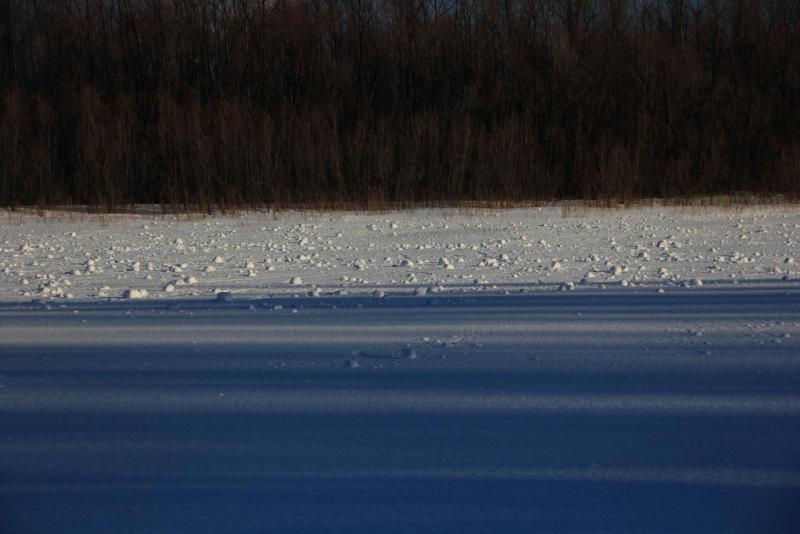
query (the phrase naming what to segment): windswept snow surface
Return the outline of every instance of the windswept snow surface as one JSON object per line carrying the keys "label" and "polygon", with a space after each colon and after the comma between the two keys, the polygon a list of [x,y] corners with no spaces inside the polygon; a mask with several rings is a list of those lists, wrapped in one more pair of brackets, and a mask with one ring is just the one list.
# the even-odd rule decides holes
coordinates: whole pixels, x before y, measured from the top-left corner
{"label": "windswept snow surface", "polygon": [[96,218],[76,215],[41,218],[6,214],[0,220],[0,302],[23,302],[38,299],[169,299],[208,298],[218,292],[257,298],[274,295],[333,294],[372,294],[377,288],[391,294],[526,292],[618,287],[696,287],[710,283],[717,285],[800,281],[800,212],[795,209],[752,209],[736,212],[658,208],[617,211],[592,211],[564,218],[559,207],[467,213],[433,210],[360,215],[344,213],[259,215],[186,219],[135,216]]}
{"label": "windswept snow surface", "polygon": [[372,215],[296,213],[184,219],[135,216],[115,218],[3,216],[0,231],[0,532],[671,532],[800,532],[800,212],[776,208],[731,212],[652,209],[593,212],[564,218],[558,208],[465,213],[430,210]]}

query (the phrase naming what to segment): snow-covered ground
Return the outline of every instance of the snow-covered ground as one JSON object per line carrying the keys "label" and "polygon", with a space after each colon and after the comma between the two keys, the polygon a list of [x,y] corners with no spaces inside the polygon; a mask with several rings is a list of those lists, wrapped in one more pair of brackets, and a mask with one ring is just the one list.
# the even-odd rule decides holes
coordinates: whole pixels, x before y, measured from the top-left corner
{"label": "snow-covered ground", "polygon": [[800,210],[754,208],[739,212],[705,209],[652,208],[620,211],[590,211],[563,218],[561,207],[468,213],[434,210],[377,214],[299,213],[182,219],[155,217],[94,218],[76,215],[44,218],[6,214],[0,221],[0,300],[7,302],[46,298],[102,299],[119,297],[161,299],[206,298],[220,292],[251,297],[292,294],[338,294],[438,292],[490,293],[612,287],[672,287],[774,281],[800,282]]}
{"label": "snow-covered ground", "polygon": [[3,216],[0,229],[0,532],[550,532],[800,532],[800,273],[800,211],[780,208],[698,212],[667,208],[589,212],[565,218],[559,209],[464,213],[433,210],[379,214],[278,214],[178,220],[158,217],[111,218]]}

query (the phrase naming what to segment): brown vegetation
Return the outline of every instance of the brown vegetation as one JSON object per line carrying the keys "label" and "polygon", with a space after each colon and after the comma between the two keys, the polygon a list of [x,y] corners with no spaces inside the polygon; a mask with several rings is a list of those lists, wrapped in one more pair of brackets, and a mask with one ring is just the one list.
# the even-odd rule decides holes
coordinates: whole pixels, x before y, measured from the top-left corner
{"label": "brown vegetation", "polygon": [[262,206],[373,207],[388,204],[533,201],[557,198],[622,201],[739,193],[800,195],[800,6],[793,0],[0,0],[0,206],[80,204],[114,212],[136,203],[158,203],[167,208],[208,210]]}

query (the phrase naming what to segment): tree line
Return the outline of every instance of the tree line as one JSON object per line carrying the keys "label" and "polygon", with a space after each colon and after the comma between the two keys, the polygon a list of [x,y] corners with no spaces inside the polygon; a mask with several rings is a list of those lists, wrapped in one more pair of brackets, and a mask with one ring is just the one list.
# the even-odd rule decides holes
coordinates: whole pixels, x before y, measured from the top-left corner
{"label": "tree line", "polygon": [[265,206],[352,207],[464,202],[519,202],[558,199],[630,201],[649,197],[677,198],[742,192],[800,197],[800,4],[795,0],[0,0],[0,206],[83,204],[106,210],[121,210],[137,203],[206,210]]}

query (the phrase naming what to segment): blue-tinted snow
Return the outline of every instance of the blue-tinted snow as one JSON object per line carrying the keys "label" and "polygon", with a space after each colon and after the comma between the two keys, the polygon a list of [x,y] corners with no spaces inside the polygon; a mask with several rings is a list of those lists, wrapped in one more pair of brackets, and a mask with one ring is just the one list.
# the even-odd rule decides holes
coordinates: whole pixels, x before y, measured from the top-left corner
{"label": "blue-tinted snow", "polygon": [[11,302],[0,305],[0,531],[9,533],[296,532],[800,532],[800,288],[786,283],[751,287],[636,288],[504,295],[340,296],[213,299]]}

